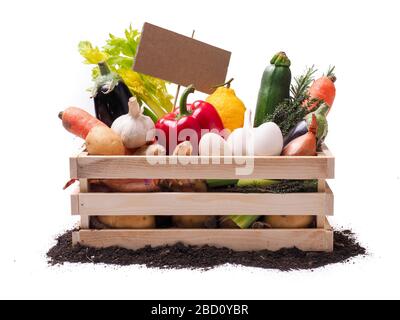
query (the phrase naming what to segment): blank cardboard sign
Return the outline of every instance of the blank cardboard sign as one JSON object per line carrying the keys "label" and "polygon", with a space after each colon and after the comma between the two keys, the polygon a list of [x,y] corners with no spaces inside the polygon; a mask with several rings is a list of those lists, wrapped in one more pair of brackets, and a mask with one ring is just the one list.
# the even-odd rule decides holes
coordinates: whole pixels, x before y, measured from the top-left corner
{"label": "blank cardboard sign", "polygon": [[231,55],[231,52],[218,48],[196,40],[156,26],[145,22],[142,33],[141,39],[133,68],[135,71],[181,85],[186,86],[193,84],[197,90],[206,93],[211,93],[215,90],[211,88],[225,82],[227,72]]}

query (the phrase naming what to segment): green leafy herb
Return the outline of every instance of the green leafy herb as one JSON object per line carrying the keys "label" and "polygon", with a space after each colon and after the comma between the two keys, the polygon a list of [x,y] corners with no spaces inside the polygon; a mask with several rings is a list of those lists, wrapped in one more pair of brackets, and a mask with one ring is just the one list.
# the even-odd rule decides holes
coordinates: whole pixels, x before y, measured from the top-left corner
{"label": "green leafy herb", "polygon": [[335,72],[335,66],[329,66],[327,73],[325,75],[328,77],[336,77]]}
{"label": "green leafy herb", "polygon": [[294,81],[295,83],[291,85],[290,92],[291,90],[291,97],[295,100],[305,100],[309,88],[314,79],[314,76],[317,70],[316,70],[314,66],[312,66],[306,70],[305,74],[295,78]]}
{"label": "green leafy herb", "polygon": [[308,112],[307,109],[302,106],[302,102],[292,99],[288,99],[278,105],[275,110],[273,114],[269,115],[266,119],[266,122],[273,122],[277,124],[280,128],[284,136],[288,134],[291,129],[300,121],[305,117]]}
{"label": "green leafy herb", "polygon": [[167,82],[156,78],[138,73],[132,70],[132,67],[140,40],[140,31],[134,30],[131,26],[124,32],[124,37],[120,37],[110,34],[104,46],[100,49],[93,46],[89,41],[82,41],[79,45],[79,52],[85,59],[84,63],[97,65],[92,70],[92,77],[95,81],[99,76],[99,70],[97,64],[101,62],[106,62],[112,72],[117,73],[140,102],[144,102],[147,106],[149,110],[155,116],[154,119],[159,118],[173,110],[173,106],[172,102],[173,96],[168,93],[167,88]]}
{"label": "green leafy herb", "polygon": [[283,135],[288,134],[291,129],[309,113],[308,107],[316,103],[317,103],[316,107],[319,106],[319,101],[314,99],[309,99],[308,91],[311,84],[314,80],[314,76],[317,70],[312,66],[306,70],[304,74],[294,79],[294,84],[292,84],[290,89],[291,93],[291,97],[278,105],[273,113],[266,118],[265,122],[275,122],[280,128]]}
{"label": "green leafy herb", "polygon": [[326,76],[332,80],[334,82],[335,82],[337,78],[336,77],[335,70],[335,66],[330,66],[326,74]]}

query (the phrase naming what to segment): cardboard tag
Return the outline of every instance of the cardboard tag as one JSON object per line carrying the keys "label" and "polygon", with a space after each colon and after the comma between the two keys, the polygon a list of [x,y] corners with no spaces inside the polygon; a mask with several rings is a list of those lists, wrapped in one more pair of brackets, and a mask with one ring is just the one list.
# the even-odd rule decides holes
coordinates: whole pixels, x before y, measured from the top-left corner
{"label": "cardboard tag", "polygon": [[151,24],[145,22],[142,32],[141,39],[133,68],[135,71],[181,85],[186,87],[191,84],[195,85],[196,90],[209,94],[214,91],[213,87],[225,82],[231,54],[231,52],[224,50]]}

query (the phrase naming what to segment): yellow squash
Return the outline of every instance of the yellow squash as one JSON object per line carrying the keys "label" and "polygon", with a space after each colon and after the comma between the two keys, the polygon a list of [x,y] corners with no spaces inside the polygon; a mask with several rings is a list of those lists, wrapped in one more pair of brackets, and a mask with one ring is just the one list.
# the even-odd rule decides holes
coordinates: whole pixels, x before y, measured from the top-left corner
{"label": "yellow squash", "polygon": [[214,106],[218,112],[222,120],[224,127],[232,132],[238,128],[242,128],[244,124],[244,117],[246,108],[244,104],[236,95],[234,90],[230,88],[230,85],[233,80],[232,78],[230,81],[223,85],[217,88],[216,91],[207,98],[206,101]]}

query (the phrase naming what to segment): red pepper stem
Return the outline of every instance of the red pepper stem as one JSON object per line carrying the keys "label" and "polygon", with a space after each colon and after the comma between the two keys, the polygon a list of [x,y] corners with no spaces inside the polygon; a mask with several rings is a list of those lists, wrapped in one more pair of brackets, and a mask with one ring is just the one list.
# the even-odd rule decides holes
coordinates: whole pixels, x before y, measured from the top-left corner
{"label": "red pepper stem", "polygon": [[182,116],[191,114],[187,109],[187,99],[189,95],[195,92],[195,89],[193,85],[191,85],[187,87],[187,88],[183,93],[180,100],[180,115]]}

